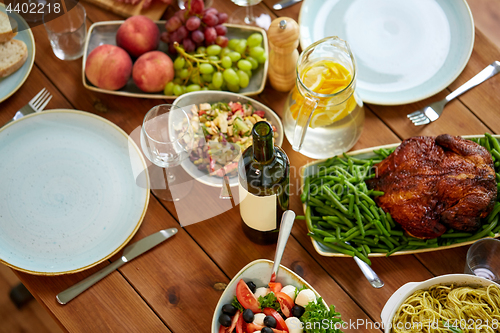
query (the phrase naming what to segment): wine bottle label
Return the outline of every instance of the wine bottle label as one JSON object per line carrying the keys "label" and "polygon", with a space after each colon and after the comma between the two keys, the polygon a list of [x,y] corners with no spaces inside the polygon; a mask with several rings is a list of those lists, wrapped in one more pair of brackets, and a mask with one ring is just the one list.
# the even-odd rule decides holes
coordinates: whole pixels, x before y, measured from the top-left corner
{"label": "wine bottle label", "polygon": [[240,184],[239,185],[240,214],[245,224],[254,229],[260,231],[269,231],[277,229],[277,198],[276,194],[268,196],[257,196],[249,192]]}

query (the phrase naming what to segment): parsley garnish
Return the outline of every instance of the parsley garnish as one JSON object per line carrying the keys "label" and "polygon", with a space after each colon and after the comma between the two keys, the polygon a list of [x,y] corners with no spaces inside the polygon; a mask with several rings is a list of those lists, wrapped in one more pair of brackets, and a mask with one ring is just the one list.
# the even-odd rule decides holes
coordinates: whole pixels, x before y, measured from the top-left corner
{"label": "parsley garnish", "polygon": [[235,295],[231,304],[240,311],[243,312],[244,310],[243,306],[241,305],[236,296]]}
{"label": "parsley garnish", "polygon": [[276,310],[276,311],[280,311],[280,305],[276,297],[273,292],[271,292],[265,296],[260,296],[258,299],[260,305],[259,306],[260,309],[268,308],[272,308]]}
{"label": "parsley garnish", "polygon": [[[340,317],[340,313],[336,312],[334,307],[332,304],[329,309],[324,305],[321,297],[317,299],[317,303],[311,302],[305,307],[305,312],[300,318],[304,325],[304,333],[342,333],[341,329],[335,327],[341,327],[342,321]],[[327,325],[323,324],[327,322]]]}

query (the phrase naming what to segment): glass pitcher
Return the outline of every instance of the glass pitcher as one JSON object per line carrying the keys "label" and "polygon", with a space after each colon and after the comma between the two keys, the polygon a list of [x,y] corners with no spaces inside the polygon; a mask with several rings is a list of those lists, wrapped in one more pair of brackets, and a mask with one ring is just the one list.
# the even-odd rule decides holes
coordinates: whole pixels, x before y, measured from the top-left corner
{"label": "glass pitcher", "polygon": [[293,149],[309,157],[318,159],[331,157],[347,151],[356,143],[360,136],[364,125],[364,112],[363,103],[355,91],[356,85],[356,65],[354,57],[347,42],[337,37],[327,37],[311,45],[303,51],[299,57],[296,69],[297,73],[296,86],[290,93],[285,104],[284,115],[284,124],[285,134]]}

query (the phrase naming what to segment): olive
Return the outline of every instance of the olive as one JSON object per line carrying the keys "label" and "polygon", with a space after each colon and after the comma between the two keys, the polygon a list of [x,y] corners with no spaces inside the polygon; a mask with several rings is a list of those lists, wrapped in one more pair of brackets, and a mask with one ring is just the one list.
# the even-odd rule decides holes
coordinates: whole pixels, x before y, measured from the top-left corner
{"label": "olive", "polygon": [[253,322],[254,318],[254,314],[252,310],[248,309],[245,309],[242,314],[243,318],[246,323],[250,323]]}
{"label": "olive", "polygon": [[231,316],[235,315],[238,309],[231,304],[225,304],[224,306],[223,304],[222,311],[223,313],[228,315]]}
{"label": "olive", "polygon": [[299,305],[294,305],[291,310],[292,314],[292,316],[299,318],[302,316],[305,311],[305,308]]}
{"label": "olive", "polygon": [[219,323],[223,326],[227,327],[231,326],[231,323],[232,321],[230,316],[226,314],[221,314],[219,318]]}
{"label": "olive", "polygon": [[276,319],[272,316],[266,316],[263,321],[265,326],[272,328],[276,328],[277,324],[277,323]]}
{"label": "olive", "polygon": [[273,330],[272,329],[268,327],[265,327],[261,329],[261,333],[273,333]]}
{"label": "olive", "polygon": [[255,293],[256,289],[256,287],[255,283],[254,283],[251,281],[250,281],[246,283],[249,288],[252,292],[253,293]]}

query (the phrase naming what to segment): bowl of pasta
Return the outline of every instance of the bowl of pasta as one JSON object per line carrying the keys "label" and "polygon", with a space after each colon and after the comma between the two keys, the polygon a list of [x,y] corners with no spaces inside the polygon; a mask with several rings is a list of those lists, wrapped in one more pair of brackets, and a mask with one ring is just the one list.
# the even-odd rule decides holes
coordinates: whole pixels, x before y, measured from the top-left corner
{"label": "bowl of pasta", "polygon": [[500,332],[500,285],[492,281],[472,275],[464,274],[450,274],[440,276],[421,282],[410,282],[399,288],[388,300],[381,313],[381,317],[385,333],[432,332],[453,333],[476,332]]}

